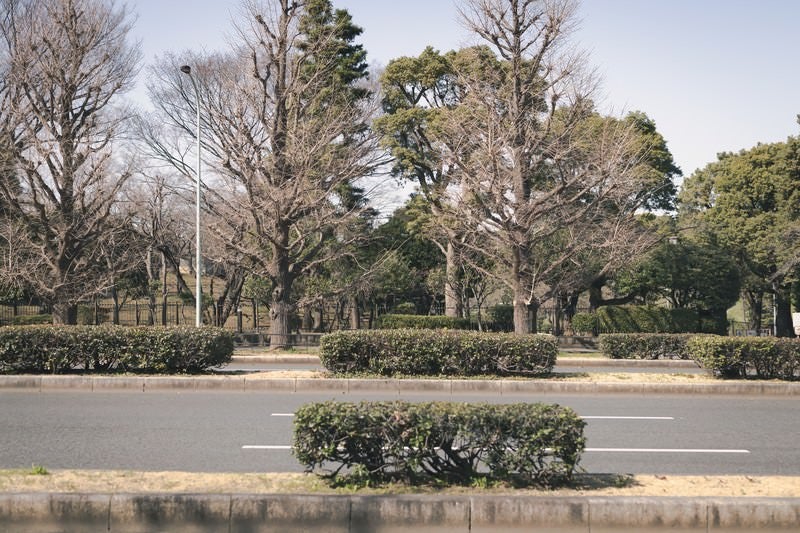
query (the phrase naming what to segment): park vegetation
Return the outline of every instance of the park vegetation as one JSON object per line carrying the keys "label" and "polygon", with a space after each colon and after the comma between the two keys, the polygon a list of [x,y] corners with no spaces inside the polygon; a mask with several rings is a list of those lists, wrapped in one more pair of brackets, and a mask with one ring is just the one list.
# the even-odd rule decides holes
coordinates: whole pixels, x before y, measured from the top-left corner
{"label": "park vegetation", "polygon": [[[81,309],[94,307],[93,322],[99,322],[98,300],[113,302],[107,322],[118,323],[122,302],[144,300],[150,323],[166,323],[167,301],[202,302],[205,323],[223,327],[232,315],[251,312],[253,327],[266,326],[273,346],[287,345],[292,332],[375,327],[380,315],[447,315],[449,324],[526,333],[603,333],[611,323],[637,323],[654,308],[669,308],[669,328],[625,330],[726,333],[729,308],[741,300],[747,329],[759,333],[768,323],[779,337],[794,337],[791,314],[800,304],[800,142],[797,137],[728,154],[689,175],[678,192],[676,180],[683,177],[654,121],[642,110],[614,117],[596,106],[598,79],[573,35],[578,0],[459,0],[462,22],[477,44],[448,52],[428,47],[417,57],[399,57],[371,71],[356,20],[330,0],[245,0],[231,23],[229,49],[173,51],[143,70],[138,46],[129,36],[136,14],[112,0],[0,0],[0,304],[34,303],[57,324],[78,324]],[[194,265],[194,146],[200,141],[202,157],[202,262]],[[393,212],[381,210],[380,182],[386,175],[416,187],[411,197]],[[153,111],[135,113],[125,95],[138,75],[146,76]],[[186,277],[201,273],[208,279],[201,295],[194,294]],[[268,318],[258,324],[256,303],[268,309]],[[195,138],[198,110],[202,137]]]}

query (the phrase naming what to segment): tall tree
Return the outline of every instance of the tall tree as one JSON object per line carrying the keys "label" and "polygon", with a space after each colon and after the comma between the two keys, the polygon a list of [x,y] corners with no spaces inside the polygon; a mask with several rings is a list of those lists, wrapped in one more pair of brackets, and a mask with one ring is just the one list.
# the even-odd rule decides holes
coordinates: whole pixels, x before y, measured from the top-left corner
{"label": "tall tree", "polygon": [[416,183],[421,196],[427,203],[428,209],[433,215],[426,226],[426,234],[440,249],[446,260],[444,289],[445,299],[445,315],[460,316],[463,310],[459,279],[459,243],[462,239],[456,224],[448,216],[442,202],[448,201],[446,191],[453,184],[453,174],[448,167],[443,147],[437,142],[435,131],[443,111],[458,104],[459,94],[453,62],[461,52],[440,53],[429,46],[418,57],[401,57],[390,62],[382,74],[381,81],[384,95],[382,102],[385,115],[375,120],[375,128],[382,136],[382,143],[391,151],[393,158],[393,174]]}
{"label": "tall tree", "polygon": [[765,144],[737,153],[720,153],[717,161],[694,173],[685,183],[680,198],[684,216],[694,218],[698,224],[704,224],[733,255],[741,269],[746,299],[750,301],[751,309],[760,309],[761,295],[766,291],[773,295],[776,308],[776,328],[778,336],[794,336],[791,317],[790,297],[792,284],[800,277],[800,202],[800,139],[791,136],[786,142]]}
{"label": "tall tree", "polygon": [[0,7],[0,33],[4,74],[0,94],[2,101],[2,136],[8,150],[3,167],[14,179],[0,181],[0,196],[9,216],[3,220],[3,238],[14,245],[4,251],[2,275],[10,284],[24,278],[44,301],[52,305],[54,323],[75,323],[77,302],[107,288],[110,283],[102,249],[125,231],[127,221],[118,208],[118,194],[132,172],[112,156],[112,148],[125,127],[126,112],[115,105],[118,96],[133,85],[139,59],[139,49],[127,40],[132,21],[127,10],[104,0],[4,0]]}
{"label": "tall tree", "polygon": [[645,202],[636,193],[642,188],[636,170],[643,155],[635,149],[635,128],[618,121],[590,120],[595,114],[591,97],[596,81],[586,73],[584,57],[570,52],[568,37],[575,21],[576,3],[571,0],[470,0],[463,11],[466,26],[489,44],[485,47],[474,48],[454,65],[462,97],[443,122],[441,141],[448,147],[447,162],[457,174],[459,186],[448,191],[458,198],[447,205],[459,206],[453,217],[465,224],[472,241],[467,244],[478,252],[489,255],[495,274],[513,294],[514,330],[518,333],[535,332],[537,308],[564,282],[565,266],[582,252],[594,248],[606,249],[610,258],[622,252],[621,243],[639,238],[635,210]]}
{"label": "tall tree", "polygon": [[211,215],[208,230],[250,273],[269,281],[270,333],[273,346],[287,343],[291,316],[297,305],[292,289],[295,281],[348,247],[328,247],[330,239],[351,240],[362,238],[344,230],[363,208],[359,205],[348,208],[341,195],[352,181],[369,174],[379,162],[374,139],[366,126],[373,112],[369,96],[358,84],[365,74],[363,50],[352,41],[360,32],[345,11],[332,11],[328,0],[307,1],[276,0],[265,2],[247,2],[232,53],[206,57],[194,54],[165,58],[154,70],[150,93],[163,121],[183,135],[175,146],[169,146],[168,137],[151,138],[149,142],[180,169],[186,170],[181,158],[194,131],[195,100],[190,81],[178,71],[181,64],[190,64],[200,93],[205,162],[219,181],[204,192]]}

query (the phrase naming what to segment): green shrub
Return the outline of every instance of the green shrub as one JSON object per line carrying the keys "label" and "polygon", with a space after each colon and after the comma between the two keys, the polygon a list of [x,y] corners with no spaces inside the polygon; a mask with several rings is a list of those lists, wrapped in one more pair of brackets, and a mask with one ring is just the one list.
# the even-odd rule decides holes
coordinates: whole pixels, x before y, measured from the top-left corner
{"label": "green shrub", "polygon": [[383,329],[400,329],[404,328],[421,329],[471,329],[471,324],[469,319],[443,316],[444,315],[427,315],[387,314],[379,316],[377,322],[377,327]]}
{"label": "green shrub", "polygon": [[494,328],[499,331],[514,331],[513,314],[513,305],[507,304],[497,304],[497,305],[490,307],[488,312]]}
{"label": "green shrub", "polygon": [[768,337],[729,337],[704,336],[692,338],[687,344],[687,348],[692,358],[702,366],[720,377],[733,378],[756,377],[760,379],[780,379],[791,380],[800,378],[800,339],[791,339]]}
{"label": "green shrub", "polygon": [[575,333],[595,333],[598,329],[598,318],[596,314],[592,313],[576,313],[572,318],[571,322],[572,328]]}
{"label": "green shrub", "polygon": [[320,345],[320,359],[325,368],[337,374],[368,373],[390,376],[395,375],[447,375],[451,376],[520,374],[537,375],[550,373],[555,362],[558,350],[556,339],[549,335],[529,335],[523,336],[501,333],[484,333],[448,330],[426,330],[399,329],[395,330],[356,330],[335,332],[322,337]]}
{"label": "green shrub", "polygon": [[52,314],[39,314],[37,315],[19,315],[14,317],[10,319],[10,325],[35,325],[52,324]]}
{"label": "green shrub", "polygon": [[392,314],[409,315],[414,315],[416,312],[416,305],[412,302],[402,302],[392,307]]}
{"label": "green shrub", "polygon": [[596,311],[598,329],[599,333],[725,333],[726,323],[720,324],[717,319],[706,317],[701,318],[697,311],[690,309],[672,309],[655,306],[604,306]]}
{"label": "green shrub", "polygon": [[120,372],[189,373],[198,372],[229,362],[233,352],[233,334],[217,328],[162,328],[148,327],[134,328],[115,326],[13,326],[0,329],[0,373],[60,373],[81,370],[88,372]]}
{"label": "green shrub", "polygon": [[613,359],[691,359],[687,346],[688,340],[694,338],[696,334],[623,333],[621,334],[602,334],[599,338],[599,348],[604,354]]}
{"label": "green shrub", "polygon": [[399,401],[349,403],[330,401],[305,405],[298,410],[294,420],[293,453],[308,471],[329,467],[334,481],[342,471],[362,482],[396,480],[412,483],[428,481],[465,483],[487,470],[491,478],[523,484],[551,485],[571,478],[586,444],[583,434],[585,423],[572,409],[555,405],[521,403],[497,405],[442,402],[412,403]]}

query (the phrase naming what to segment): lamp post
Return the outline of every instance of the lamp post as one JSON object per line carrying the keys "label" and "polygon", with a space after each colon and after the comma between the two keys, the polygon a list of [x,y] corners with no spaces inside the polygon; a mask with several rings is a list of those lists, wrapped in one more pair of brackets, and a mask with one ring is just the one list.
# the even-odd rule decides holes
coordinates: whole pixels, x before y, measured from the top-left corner
{"label": "lamp post", "polygon": [[192,83],[195,92],[197,116],[196,121],[197,129],[196,133],[197,145],[196,180],[196,197],[195,201],[196,205],[195,221],[196,229],[196,247],[195,268],[196,272],[195,303],[195,326],[199,328],[202,324],[201,313],[201,301],[202,297],[201,278],[201,228],[200,224],[201,180],[201,128],[199,91],[189,65],[184,65],[179,68],[181,72],[188,75]]}

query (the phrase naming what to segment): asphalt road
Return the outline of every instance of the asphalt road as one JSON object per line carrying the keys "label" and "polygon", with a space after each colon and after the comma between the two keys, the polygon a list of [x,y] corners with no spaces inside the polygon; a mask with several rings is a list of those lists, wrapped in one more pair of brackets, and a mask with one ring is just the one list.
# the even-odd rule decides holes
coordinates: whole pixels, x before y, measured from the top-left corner
{"label": "asphalt road", "polygon": [[[36,463],[47,468],[161,470],[208,472],[302,471],[287,448],[291,444],[292,413],[303,403],[333,398],[349,401],[387,399],[378,395],[354,395],[216,392],[30,392],[0,391],[0,468],[27,468]],[[516,401],[542,401],[570,406],[587,419],[587,449],[580,464],[588,472],[603,473],[800,475],[800,449],[797,445],[796,431],[800,402],[797,398],[726,397],[631,395],[518,397],[472,396],[457,397],[461,401],[511,402]],[[434,395],[411,395],[410,400],[448,399]]]}

